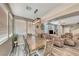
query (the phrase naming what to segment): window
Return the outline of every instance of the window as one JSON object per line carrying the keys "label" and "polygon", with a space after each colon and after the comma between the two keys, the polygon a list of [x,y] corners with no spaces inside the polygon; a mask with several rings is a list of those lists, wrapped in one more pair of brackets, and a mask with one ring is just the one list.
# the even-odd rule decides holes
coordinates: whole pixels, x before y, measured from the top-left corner
{"label": "window", "polygon": [[[4,11],[5,10],[0,7],[0,44],[1,44],[8,40],[8,32],[10,37],[12,34],[12,21],[10,16],[10,14],[8,18],[7,15],[8,17],[7,13]],[[8,30],[9,28],[9,32]],[[8,19],[9,19],[9,20],[8,21]],[[8,22],[9,22],[9,23],[8,24]],[[9,26],[8,27],[8,25],[9,25]]]}

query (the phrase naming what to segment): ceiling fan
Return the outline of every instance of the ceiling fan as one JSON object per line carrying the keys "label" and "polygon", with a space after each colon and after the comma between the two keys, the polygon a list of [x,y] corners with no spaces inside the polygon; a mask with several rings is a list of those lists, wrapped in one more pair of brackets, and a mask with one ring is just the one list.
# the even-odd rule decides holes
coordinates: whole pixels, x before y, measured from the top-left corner
{"label": "ceiling fan", "polygon": [[35,15],[38,11],[38,9],[35,9],[34,13]]}
{"label": "ceiling fan", "polygon": [[[28,11],[32,10],[32,7],[31,6],[26,6],[26,10],[30,10]],[[35,15],[38,11],[38,9],[35,9],[34,13]]]}

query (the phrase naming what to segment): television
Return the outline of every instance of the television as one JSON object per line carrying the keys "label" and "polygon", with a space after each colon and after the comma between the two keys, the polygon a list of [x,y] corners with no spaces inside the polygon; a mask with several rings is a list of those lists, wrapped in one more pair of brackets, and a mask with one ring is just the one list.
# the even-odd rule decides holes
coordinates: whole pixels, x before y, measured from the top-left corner
{"label": "television", "polygon": [[49,30],[49,34],[53,34],[53,30]]}

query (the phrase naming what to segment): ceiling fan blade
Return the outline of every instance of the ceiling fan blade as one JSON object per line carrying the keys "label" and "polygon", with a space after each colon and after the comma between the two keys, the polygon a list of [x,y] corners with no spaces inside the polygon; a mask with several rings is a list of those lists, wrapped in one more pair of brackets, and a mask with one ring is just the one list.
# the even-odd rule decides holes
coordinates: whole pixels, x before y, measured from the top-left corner
{"label": "ceiling fan blade", "polygon": [[35,15],[38,11],[38,10],[37,8],[34,12]]}

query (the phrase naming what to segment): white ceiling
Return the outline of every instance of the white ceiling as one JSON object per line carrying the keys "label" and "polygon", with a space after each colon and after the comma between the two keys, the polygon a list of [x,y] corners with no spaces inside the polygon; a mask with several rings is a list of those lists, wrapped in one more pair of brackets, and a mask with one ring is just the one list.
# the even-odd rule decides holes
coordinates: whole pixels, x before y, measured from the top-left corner
{"label": "white ceiling", "polygon": [[[67,9],[69,5],[70,7],[75,4],[68,4],[64,3],[66,4],[62,3],[11,3],[9,4],[12,10],[13,14],[19,16],[27,18],[34,19],[38,17],[42,18],[43,16],[47,17],[45,15],[49,14],[52,10],[53,15],[54,14],[57,12],[59,11],[57,10],[62,10],[62,8],[66,8],[67,5]],[[78,23],[79,22],[78,18],[79,20],[79,16],[75,16],[73,17],[65,18],[57,21],[53,21],[50,23],[55,24],[60,24],[64,25]],[[29,6],[33,9],[29,10],[28,9],[27,11],[26,6]],[[35,15],[34,12],[37,8],[38,10],[38,11]]]}
{"label": "white ceiling", "polygon": [[[40,18],[46,14],[50,11],[64,4],[56,3],[11,3],[9,4],[11,8],[14,15],[20,16],[32,19],[34,19],[38,17],[40,17]],[[29,12],[29,10],[26,10],[26,6],[30,6],[32,8]],[[37,8],[38,10],[38,11],[35,15],[34,12]]]}
{"label": "white ceiling", "polygon": [[68,17],[69,18],[59,19],[60,20],[50,22],[50,23],[55,24],[61,25],[59,24],[66,25],[79,23],[79,14],[78,16]]}

